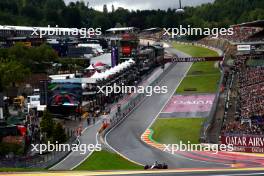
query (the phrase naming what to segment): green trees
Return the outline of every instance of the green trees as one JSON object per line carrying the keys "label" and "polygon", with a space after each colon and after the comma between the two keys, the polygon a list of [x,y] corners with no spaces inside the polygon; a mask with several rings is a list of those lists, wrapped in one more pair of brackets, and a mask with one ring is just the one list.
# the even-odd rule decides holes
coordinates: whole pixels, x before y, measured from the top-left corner
{"label": "green trees", "polygon": [[56,143],[56,140],[58,143],[62,143],[66,142],[67,138],[67,137],[64,130],[62,125],[59,123],[57,123],[54,128],[53,135],[53,143]]}
{"label": "green trees", "polygon": [[80,11],[78,8],[79,7],[76,7],[74,3],[70,3],[70,5],[65,8],[62,12],[61,15],[63,16],[64,26],[65,27],[73,27],[80,28],[84,27],[82,25],[82,21]]}
{"label": "green trees", "polygon": [[106,14],[108,13],[108,9],[106,4],[104,4],[103,7],[103,13]]}
{"label": "green trees", "polygon": [[[24,77],[28,75],[23,73],[25,73],[34,72],[32,73],[39,72],[44,72],[46,71],[46,67],[48,67],[44,64],[48,62],[56,61],[58,57],[55,51],[49,46],[44,44],[38,47],[34,47],[30,48],[26,47],[22,44],[21,43],[17,43],[16,45],[10,48],[4,49],[0,49],[0,63],[7,69],[12,69],[10,70],[2,70],[6,72],[16,69],[18,74],[22,73],[20,77],[22,81],[23,76]],[[13,66],[16,65],[16,67]],[[16,80],[19,81],[19,79]]]}
{"label": "green trees", "polygon": [[5,62],[0,64],[0,77],[2,81],[2,85],[4,88],[5,89],[9,87],[12,84],[18,83],[25,79],[30,73],[30,70],[26,68],[20,63],[16,61],[11,61],[9,62]]}
{"label": "green trees", "polygon": [[44,26],[49,24],[53,26],[58,25],[62,27],[87,27],[102,27],[104,30],[113,27],[118,23],[124,26],[134,26],[142,29],[156,26],[157,27],[176,27],[180,24],[186,25],[187,24],[194,26],[219,27],[225,27],[231,24],[235,24],[248,21],[263,19],[264,1],[258,0],[216,0],[211,5],[210,3],[195,7],[185,7],[185,14],[179,14],[175,13],[175,9],[161,10],[145,10],[141,11],[137,10],[130,11],[120,7],[111,11],[107,9],[107,6],[102,4],[102,12],[97,11],[89,7],[83,1],[72,2],[66,5],[63,0],[0,0],[0,24],[5,25],[19,25]]}
{"label": "green trees", "polygon": [[47,138],[50,139],[52,136],[54,129],[55,123],[53,119],[51,114],[49,112],[45,111],[42,117],[40,124],[41,132],[44,132],[45,133]]}
{"label": "green trees", "polygon": [[6,89],[12,84],[19,83],[21,82],[31,73],[29,68],[28,68],[17,58],[21,58],[25,52],[24,53],[25,50],[20,47],[14,50],[13,49],[13,48],[9,50],[10,49],[0,49],[0,78],[2,81],[2,85],[4,89]]}
{"label": "green trees", "polygon": [[21,145],[17,144],[5,143],[0,143],[0,156],[6,156],[4,155],[12,153],[16,155],[20,155],[24,154],[24,149]]}
{"label": "green trees", "polygon": [[43,115],[42,119],[40,123],[41,132],[45,134],[46,138],[46,140],[52,141],[54,143],[59,142],[57,143],[62,143],[66,142],[67,138],[65,131],[63,127],[60,123],[56,123],[53,119],[51,114],[49,112],[45,111]]}
{"label": "green trees", "polygon": [[110,28],[111,25],[108,17],[104,15],[100,15],[96,16],[93,20],[93,27],[96,28],[101,27],[103,31],[104,30],[108,30],[106,29]]}

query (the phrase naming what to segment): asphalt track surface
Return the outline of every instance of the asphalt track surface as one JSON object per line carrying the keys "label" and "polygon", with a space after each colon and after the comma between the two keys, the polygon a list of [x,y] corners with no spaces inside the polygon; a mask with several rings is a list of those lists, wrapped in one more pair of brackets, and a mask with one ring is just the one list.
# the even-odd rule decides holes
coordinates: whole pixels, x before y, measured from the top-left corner
{"label": "asphalt track surface", "polygon": [[[115,128],[112,129],[106,136],[106,142],[116,151],[122,155],[130,160],[142,165],[151,164],[156,161],[168,163],[169,168],[199,168],[222,167],[226,166],[223,164],[219,164],[215,163],[196,160],[191,159],[180,155],[173,155],[153,148],[141,141],[141,136],[148,127],[149,127],[159,114],[160,112],[174,93],[176,89],[188,71],[192,63],[177,63],[162,80],[159,84],[162,86],[167,86],[169,92],[165,94],[154,94],[150,97],[148,97],[141,103],[139,107],[134,110],[127,118]],[[186,57],[186,55],[172,48],[167,48],[168,51],[173,54],[176,54],[180,57]]]}
{"label": "asphalt track surface", "polygon": [[[87,150],[86,154],[81,154],[84,152],[80,151],[76,151],[72,152],[61,161],[49,169],[52,170],[70,170],[76,167],[77,166],[92,154],[92,152],[88,151]],[[87,146],[90,144],[94,144],[94,146],[97,142],[97,132],[101,124],[99,120],[94,126],[91,126],[87,128],[82,132],[82,136],[78,139],[81,141],[78,143],[82,144],[86,144]]]}
{"label": "asphalt track surface", "polygon": [[170,176],[174,175],[179,176],[177,175],[184,176],[254,176],[263,176],[264,174],[263,168],[255,169],[251,168],[253,169],[247,169],[221,170],[195,170],[191,171],[185,170],[161,170],[139,171],[102,171],[98,172],[86,171],[75,172],[70,171],[58,172],[28,172],[4,173],[0,173],[0,176],[10,175],[21,176],[113,176],[117,175],[132,176]]}
{"label": "asphalt track surface", "polygon": [[[158,115],[172,95],[173,95],[176,88],[180,83],[190,66],[190,63],[179,63],[164,77],[160,84],[168,86],[169,94],[157,94],[145,99],[139,107],[133,111],[129,117],[118,126],[111,131],[106,137],[109,144],[118,152],[129,159],[142,164],[150,164],[157,160],[160,162],[166,162],[169,166],[169,168],[180,168],[182,169],[168,170],[131,171],[122,171],[88,172],[34,172],[26,173],[28,172],[20,173],[0,173],[2,175],[31,176],[37,175],[40,176],[51,176],[55,175],[58,176],[77,175],[81,176],[98,175],[129,175],[150,176],[185,175],[202,176],[206,175],[211,176],[223,176],[227,175],[232,176],[247,176],[252,175],[257,176],[264,175],[264,168],[253,168],[223,169],[224,165],[218,164],[211,162],[207,162],[191,160],[182,156],[168,154],[159,150],[152,148],[140,140],[142,134],[152,123]],[[61,162],[61,164],[57,165],[55,170],[65,169],[65,165],[69,168],[74,167],[87,157],[87,155],[82,157],[77,153],[72,153]],[[85,140],[81,139],[81,143],[96,143],[96,138],[95,129],[100,125],[98,124],[93,127],[87,128],[83,136]],[[171,52],[176,53],[181,57],[185,56],[183,53],[177,52],[173,49],[169,49]],[[217,169],[213,169],[216,167],[220,167]],[[205,169],[198,169],[203,168]]]}
{"label": "asphalt track surface", "polygon": [[[89,157],[92,153],[92,151],[88,151],[88,150],[84,153],[81,151],[74,151],[72,152],[61,161],[56,164],[49,169],[50,170],[72,170],[75,168]],[[92,125],[84,129],[81,136],[79,138],[79,144],[84,145],[84,144],[87,146],[91,144],[95,145],[100,142],[99,141],[97,135],[98,130],[100,127],[102,123],[102,119],[101,119],[94,125]],[[153,73],[144,79],[142,83],[140,84],[145,86],[148,85],[156,79],[162,72],[161,68],[157,68]],[[118,102],[123,106],[124,106],[129,103],[129,99],[133,98],[137,94],[132,94],[130,95],[125,97]],[[117,105],[114,105],[111,109],[110,117],[111,115],[113,116],[117,111]],[[168,64],[164,65],[167,69],[168,65]],[[85,126],[85,124],[82,125]]]}
{"label": "asphalt track surface", "polygon": [[180,172],[162,173],[145,173],[139,174],[141,173],[133,174],[122,174],[125,176],[254,176],[263,176],[264,174],[264,172],[262,171],[232,171],[220,171],[222,172],[216,171],[215,172],[209,171],[211,172],[205,171],[193,172],[183,171],[185,172]]}

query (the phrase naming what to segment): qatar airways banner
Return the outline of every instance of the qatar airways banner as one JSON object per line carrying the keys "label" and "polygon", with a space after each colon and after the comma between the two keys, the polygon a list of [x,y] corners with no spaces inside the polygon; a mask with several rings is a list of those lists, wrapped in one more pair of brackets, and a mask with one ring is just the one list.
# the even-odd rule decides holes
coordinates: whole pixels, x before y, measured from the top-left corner
{"label": "qatar airways banner", "polygon": [[181,58],[177,57],[173,57],[171,58],[166,58],[166,61],[173,62],[199,62],[214,61],[223,61],[223,57],[189,57]]}
{"label": "qatar airways banner", "polygon": [[224,144],[228,145],[229,144],[233,144],[234,148],[234,151],[241,152],[260,153],[264,153],[264,136],[248,135],[240,135],[242,136],[236,135],[222,135],[221,138],[221,143]]}

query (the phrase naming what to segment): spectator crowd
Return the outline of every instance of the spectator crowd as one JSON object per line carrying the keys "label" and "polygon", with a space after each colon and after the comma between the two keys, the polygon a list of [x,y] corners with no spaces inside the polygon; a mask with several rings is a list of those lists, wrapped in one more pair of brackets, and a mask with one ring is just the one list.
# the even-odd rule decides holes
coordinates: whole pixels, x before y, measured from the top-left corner
{"label": "spectator crowd", "polygon": [[[260,135],[264,134],[264,65],[254,66],[250,66],[246,64],[250,56],[238,56],[234,63],[233,72],[236,76],[236,80],[234,86],[235,95],[236,95],[234,104],[235,108],[234,117],[227,117],[224,121],[222,129],[222,133],[229,134],[241,134]],[[259,56],[254,59],[263,59],[262,56]],[[227,111],[231,111],[232,108],[228,107]]]}
{"label": "spectator crowd", "polygon": [[253,37],[254,37],[254,40],[261,40],[262,36],[262,34],[259,38],[257,34],[257,36],[254,36],[261,31],[263,29],[256,27],[245,27],[237,26],[233,26],[233,35],[221,35],[219,38],[234,42],[237,42],[250,41],[252,36]]}

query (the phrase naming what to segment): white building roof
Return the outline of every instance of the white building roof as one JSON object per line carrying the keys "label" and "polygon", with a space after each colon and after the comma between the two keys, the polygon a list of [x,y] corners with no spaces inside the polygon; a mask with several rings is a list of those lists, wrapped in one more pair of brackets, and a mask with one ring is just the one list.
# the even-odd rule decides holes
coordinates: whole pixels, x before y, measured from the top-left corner
{"label": "white building roof", "polygon": [[50,75],[49,78],[51,78],[53,80],[58,80],[70,78],[74,78],[74,74],[62,74],[60,75]]}
{"label": "white building roof", "polygon": [[119,28],[111,28],[105,31],[109,32],[122,31],[129,31],[137,28],[134,27],[123,27]]}

